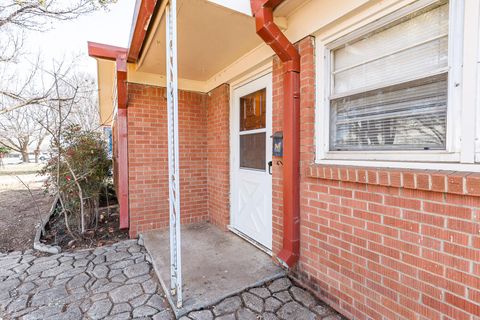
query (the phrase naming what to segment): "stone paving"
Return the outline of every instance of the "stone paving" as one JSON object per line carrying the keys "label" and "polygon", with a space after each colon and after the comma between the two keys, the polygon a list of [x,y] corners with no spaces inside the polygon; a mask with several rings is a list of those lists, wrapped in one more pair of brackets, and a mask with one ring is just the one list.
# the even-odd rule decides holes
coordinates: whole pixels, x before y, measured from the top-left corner
{"label": "stone paving", "polygon": [[146,259],[147,255],[143,247],[139,246],[135,240],[127,240],[112,246],[36,258],[33,251],[15,252],[8,254],[0,254],[0,319],[130,319],[134,318],[149,319],[174,319],[150,263]]}
{"label": "stone paving", "polygon": [[216,305],[208,309],[192,312],[179,320],[258,320],[262,319],[269,320],[347,320],[333,309],[317,299],[308,292],[301,288],[292,284],[289,278],[285,277],[276,280],[264,286],[253,288],[240,294],[228,298]]}
{"label": "stone paving", "polygon": [[[4,254],[0,254],[0,320],[15,319],[138,319],[170,320],[174,318],[151,266],[148,255],[143,247],[139,246],[135,240],[126,240],[111,246],[41,257],[37,257],[32,250]],[[273,320],[277,319],[286,320],[344,320],[341,316],[332,309],[316,299],[308,292],[292,284],[288,278],[284,277],[262,286],[251,289],[222,301],[216,305],[204,310],[191,312],[180,320]]]}

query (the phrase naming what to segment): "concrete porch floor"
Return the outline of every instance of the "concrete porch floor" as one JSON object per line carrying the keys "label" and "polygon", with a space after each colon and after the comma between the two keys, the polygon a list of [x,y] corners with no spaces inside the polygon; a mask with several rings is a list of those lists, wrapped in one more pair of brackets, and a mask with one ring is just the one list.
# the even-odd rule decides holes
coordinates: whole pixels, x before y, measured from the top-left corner
{"label": "concrete porch floor", "polygon": [[169,230],[165,230],[148,232],[144,234],[145,247],[152,258],[152,263],[169,302],[176,316],[179,317],[188,313],[193,310],[201,309],[217,303],[227,297],[252,287],[260,285],[266,282],[280,277],[285,274],[284,270],[273,263],[272,258],[251,244],[230,232],[225,232],[208,223],[201,223],[182,227],[182,262],[183,284],[183,305],[181,309],[176,308],[176,297],[172,297],[170,293],[170,267]]}

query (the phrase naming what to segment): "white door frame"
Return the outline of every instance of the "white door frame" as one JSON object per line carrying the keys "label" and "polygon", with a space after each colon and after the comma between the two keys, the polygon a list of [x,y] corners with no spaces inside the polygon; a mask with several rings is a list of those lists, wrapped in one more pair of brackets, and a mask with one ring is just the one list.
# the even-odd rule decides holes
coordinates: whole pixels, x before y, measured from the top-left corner
{"label": "white door frame", "polygon": [[[234,228],[235,224],[235,216],[233,210],[237,209],[237,201],[236,197],[238,192],[237,183],[236,168],[238,171],[239,161],[239,134],[238,130],[239,122],[239,114],[236,108],[236,96],[240,94],[242,96],[266,87],[267,93],[267,110],[266,119],[267,139],[266,162],[272,161],[271,146],[272,141],[270,138],[272,131],[272,112],[273,108],[272,93],[272,72],[271,63],[253,76],[242,79],[242,81],[230,86],[230,94],[230,175],[230,222],[229,229],[233,232],[243,237],[246,236],[238,230]],[[269,243],[263,245],[250,238],[246,237],[247,240],[258,246],[265,251],[271,254],[272,240],[272,228],[270,224],[269,230],[264,230],[269,236]],[[272,211],[271,180],[270,181],[270,188],[268,197],[270,200],[270,215]],[[241,92],[245,89],[245,94]],[[266,170],[268,175],[268,165]]]}

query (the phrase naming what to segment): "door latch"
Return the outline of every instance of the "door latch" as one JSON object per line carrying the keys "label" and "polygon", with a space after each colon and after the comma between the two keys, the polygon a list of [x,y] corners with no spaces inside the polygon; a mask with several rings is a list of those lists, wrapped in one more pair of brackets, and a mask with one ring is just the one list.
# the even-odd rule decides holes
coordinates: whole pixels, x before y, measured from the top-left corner
{"label": "door latch", "polygon": [[274,162],[270,161],[268,163],[268,172],[271,176],[272,174],[272,167],[273,163]]}

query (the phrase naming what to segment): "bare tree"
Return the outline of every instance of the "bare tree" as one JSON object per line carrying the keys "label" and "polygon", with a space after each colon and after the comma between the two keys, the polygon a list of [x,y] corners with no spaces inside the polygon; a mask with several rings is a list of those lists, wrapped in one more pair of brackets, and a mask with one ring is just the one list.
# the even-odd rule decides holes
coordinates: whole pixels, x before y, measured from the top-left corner
{"label": "bare tree", "polygon": [[74,124],[79,126],[86,131],[94,131],[98,130],[99,126],[98,90],[95,78],[91,74],[80,72],[73,74],[73,77],[69,80],[72,87],[77,88],[77,98],[75,102],[75,107],[71,112],[68,120],[69,124]]}
{"label": "bare tree", "polygon": [[45,90],[24,90],[28,87],[36,88],[30,84],[35,83],[38,68],[33,67],[31,74],[24,77],[19,77],[16,71],[8,73],[15,64],[26,61],[18,59],[24,58],[23,45],[28,32],[37,31],[41,32],[50,29],[52,21],[62,21],[75,19],[82,15],[87,14],[116,1],[114,0],[0,0],[0,97],[3,101],[0,105],[0,114],[9,112],[30,105],[47,103],[54,95],[54,90],[53,86],[42,88]]}
{"label": "bare tree", "polygon": [[35,162],[39,162],[40,149],[50,134],[44,127],[50,125],[52,116],[50,111],[47,107],[40,105],[30,105],[21,110],[16,110],[0,115],[0,146],[4,146],[21,153],[23,162],[29,162],[29,151],[33,149],[35,156]]}
{"label": "bare tree", "polygon": [[35,163],[39,163],[41,151],[42,146],[50,136],[50,134],[46,128],[50,127],[52,122],[52,118],[50,109],[44,108],[36,108],[33,116],[31,121],[35,121],[37,130],[34,132],[33,139],[33,146],[35,161]]}
{"label": "bare tree", "polygon": [[8,26],[15,26],[23,29],[43,31],[48,27],[48,23],[52,20],[71,20],[77,18],[81,15],[89,13],[112,2],[117,2],[114,0],[71,0],[67,1],[63,0],[2,0],[2,4],[0,4],[0,28]]}

